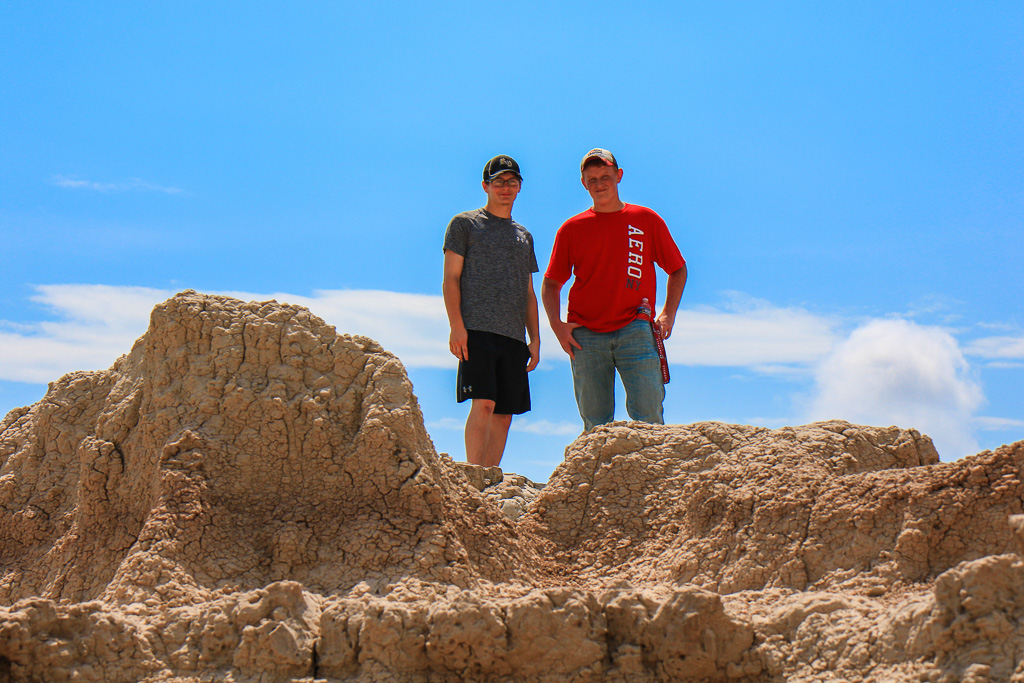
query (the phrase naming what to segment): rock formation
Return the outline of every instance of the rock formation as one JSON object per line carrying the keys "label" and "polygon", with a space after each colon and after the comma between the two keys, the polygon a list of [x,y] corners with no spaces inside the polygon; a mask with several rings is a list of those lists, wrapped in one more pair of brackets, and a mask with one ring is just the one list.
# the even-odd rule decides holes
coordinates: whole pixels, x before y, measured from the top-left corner
{"label": "rock formation", "polygon": [[863,427],[837,421],[776,430],[714,423],[662,426],[614,422],[576,439],[547,484],[456,463],[434,450],[402,363],[370,339],[338,333],[303,308],[185,292],[156,307],[147,333],[107,371],[70,373],[53,384],[42,402],[10,412],[0,425],[0,681],[308,681],[1024,681],[1024,441],[952,463],[940,463],[930,440],[912,429]]}

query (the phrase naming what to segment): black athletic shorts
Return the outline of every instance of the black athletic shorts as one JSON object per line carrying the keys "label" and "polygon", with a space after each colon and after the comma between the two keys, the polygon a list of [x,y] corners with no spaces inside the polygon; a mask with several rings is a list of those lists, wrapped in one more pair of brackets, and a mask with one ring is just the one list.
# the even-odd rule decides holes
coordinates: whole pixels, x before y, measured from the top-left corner
{"label": "black athletic shorts", "polygon": [[494,413],[499,414],[521,414],[529,411],[531,407],[527,368],[530,357],[528,346],[524,342],[494,333],[468,329],[468,361],[459,361],[457,380],[457,401],[460,403],[470,399],[486,399],[495,401]]}

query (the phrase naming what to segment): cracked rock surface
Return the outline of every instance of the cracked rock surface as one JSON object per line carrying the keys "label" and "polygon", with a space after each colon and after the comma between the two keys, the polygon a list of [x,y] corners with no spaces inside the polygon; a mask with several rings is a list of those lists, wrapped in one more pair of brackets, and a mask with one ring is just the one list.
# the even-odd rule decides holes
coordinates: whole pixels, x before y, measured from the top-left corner
{"label": "cracked rock surface", "polygon": [[273,302],[247,302],[188,291],[154,308],[148,332],[107,371],[70,373],[54,383],[40,403],[10,412],[0,424],[0,681],[261,681],[1009,681],[1024,682],[1024,441],[952,463],[940,463],[930,440],[912,429],[868,427],[837,421],[774,430],[716,423],[660,426],[614,422],[577,438],[545,486],[514,474],[457,463],[435,451],[402,363],[369,338],[339,334],[305,309]]}

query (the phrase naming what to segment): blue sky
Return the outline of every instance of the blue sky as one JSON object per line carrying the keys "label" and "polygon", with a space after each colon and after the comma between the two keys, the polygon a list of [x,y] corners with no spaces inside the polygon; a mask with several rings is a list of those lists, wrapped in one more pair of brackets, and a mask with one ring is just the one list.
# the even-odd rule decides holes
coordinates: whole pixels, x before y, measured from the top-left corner
{"label": "blue sky", "polygon": [[[1024,438],[1024,322],[1020,278],[1024,243],[1024,3],[925,2],[249,3],[0,3],[0,412],[41,399],[47,383],[68,370],[106,368],[144,332],[150,307],[183,288],[304,304],[342,331],[372,335],[405,361],[437,449],[461,459],[465,407],[454,403],[454,368],[440,294],[443,231],[453,213],[483,205],[479,175],[486,159],[503,152],[518,159],[526,179],[513,215],[533,233],[542,270],[560,222],[589,206],[577,175],[580,156],[592,146],[609,147],[623,166],[622,199],[652,207],[666,219],[689,265],[690,277],[669,351],[673,374],[665,409],[669,423],[715,420],[776,427],[829,418],[917,428],[933,437],[945,461]],[[532,375],[534,411],[514,421],[503,467],[545,480],[579,429],[566,358],[546,329],[541,366]]]}

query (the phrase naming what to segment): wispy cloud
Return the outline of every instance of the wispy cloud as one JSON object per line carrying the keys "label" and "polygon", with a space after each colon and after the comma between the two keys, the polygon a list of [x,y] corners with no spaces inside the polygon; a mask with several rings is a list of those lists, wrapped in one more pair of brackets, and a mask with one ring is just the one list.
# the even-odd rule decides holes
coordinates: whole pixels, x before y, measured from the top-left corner
{"label": "wispy cloud", "polygon": [[666,342],[666,352],[671,362],[685,365],[708,366],[729,366],[761,368],[767,375],[791,371],[793,366],[807,366],[824,357],[840,339],[837,331],[841,321],[830,317],[818,315],[799,308],[776,307],[767,302],[732,293],[730,302],[723,308],[702,307],[680,311],[671,337]]}
{"label": "wispy cloud", "polygon": [[60,175],[54,175],[51,182],[58,187],[70,189],[82,189],[105,193],[110,192],[139,191],[154,191],[169,194],[178,194],[182,192],[181,188],[162,186],[136,178],[122,182],[110,183],[98,182]]}
{"label": "wispy cloud", "polygon": [[1008,418],[988,417],[978,417],[975,421],[979,429],[987,431],[998,431],[1020,429],[1024,428],[1024,420]]}
{"label": "wispy cloud", "polygon": [[[145,331],[152,306],[175,294],[172,290],[98,285],[38,285],[33,300],[50,309],[55,320],[25,325],[18,321],[5,322],[6,332],[0,333],[0,379],[36,382],[49,381],[69,370],[107,368],[117,356],[130,350],[133,341]],[[670,361],[676,364],[749,367],[767,374],[800,372],[825,355],[838,340],[837,321],[798,309],[773,307],[762,301],[731,302],[727,310],[709,308],[681,311],[668,346]],[[408,367],[455,368],[455,360],[448,350],[448,324],[441,296],[376,290],[319,290],[308,296],[280,292],[264,293],[238,291],[220,292],[245,300],[276,300],[306,307],[342,332],[369,336],[400,357]],[[568,361],[547,326],[542,324],[543,367]]]}
{"label": "wispy cloud", "polygon": [[[512,421],[510,430],[544,436],[562,436],[575,437],[581,433],[581,422],[554,422],[543,419],[536,419],[526,416],[518,416]],[[466,421],[449,417],[444,417],[437,420],[433,420],[426,425],[429,431],[439,430],[464,431]]]}
{"label": "wispy cloud", "polygon": [[[0,379],[38,383],[50,381],[69,371],[103,369],[110,366],[117,357],[129,351],[134,341],[147,330],[150,312],[155,305],[174,295],[174,291],[134,287],[114,287],[102,285],[40,285],[32,299],[50,310],[55,320],[27,324],[16,321],[0,321],[5,331],[0,332]],[[448,326],[441,296],[365,290],[339,291],[316,291],[311,297],[280,293],[221,292],[245,300],[276,300],[306,307],[342,332],[372,337],[398,356],[407,366],[453,368],[457,363],[448,350]]]}
{"label": "wispy cloud", "polygon": [[836,345],[815,369],[815,388],[808,412],[809,420],[840,418],[868,424],[891,424],[916,428],[932,437],[940,453],[947,459],[974,453],[979,449],[973,435],[974,413],[984,401],[982,390],[954,337],[941,328],[925,326],[904,320],[874,320],[856,329],[847,339]]}
{"label": "wispy cloud", "polygon": [[441,296],[374,290],[317,290],[310,296],[281,293],[263,294],[247,292],[221,292],[245,300],[263,300],[272,299],[306,307],[343,333],[363,335],[378,341],[386,349],[397,355],[407,367],[455,368],[457,362],[448,350],[448,322]]}
{"label": "wispy cloud", "polygon": [[518,417],[512,421],[510,429],[513,431],[517,431],[544,436],[562,436],[575,437],[582,431],[580,422],[552,422],[548,420],[540,419],[534,419],[527,417]]}
{"label": "wispy cloud", "polygon": [[[975,413],[984,401],[982,390],[956,338],[948,330],[899,319],[875,319],[847,333],[843,329],[850,321],[734,296],[724,307],[681,311],[668,349],[671,361],[678,364],[745,368],[762,374],[791,375],[804,381],[793,395],[800,420],[839,418],[870,424],[895,424],[918,429],[932,436],[945,459],[977,452],[973,435],[977,430],[1016,429],[1021,421],[977,417]],[[51,310],[52,319],[44,322],[0,321],[0,380],[41,383],[53,380],[69,371],[107,368],[145,332],[152,307],[174,294],[171,290],[97,285],[38,285],[33,300]],[[456,368],[448,349],[448,325],[441,296],[370,290],[321,290],[307,296],[284,293],[222,292],[246,300],[276,300],[306,307],[342,332],[372,337],[400,358],[407,367]],[[982,358],[1021,359],[1018,337],[992,337],[970,343],[966,352]],[[574,436],[580,426],[525,417],[513,421],[513,429],[536,434]],[[544,364],[557,366],[567,359],[544,324]],[[445,419],[429,428],[462,430],[462,421]]]}
{"label": "wispy cloud", "polygon": [[1024,360],[1024,335],[1018,336],[995,336],[978,339],[969,344],[965,350],[967,354],[993,360]]}
{"label": "wispy cloud", "polygon": [[464,421],[449,417],[444,417],[437,420],[431,421],[426,424],[427,429],[432,432],[438,430],[462,431],[465,427],[465,423]]}
{"label": "wispy cloud", "polygon": [[0,379],[45,384],[72,370],[94,370],[109,367],[118,356],[128,352],[135,340],[146,331],[152,307],[169,296],[171,292],[139,287],[114,287],[102,285],[38,285],[32,300],[51,310],[57,320],[34,323],[5,322],[6,331],[0,331]]}

